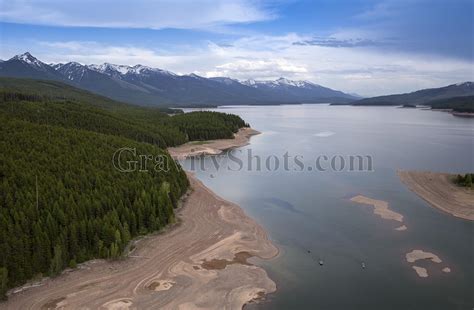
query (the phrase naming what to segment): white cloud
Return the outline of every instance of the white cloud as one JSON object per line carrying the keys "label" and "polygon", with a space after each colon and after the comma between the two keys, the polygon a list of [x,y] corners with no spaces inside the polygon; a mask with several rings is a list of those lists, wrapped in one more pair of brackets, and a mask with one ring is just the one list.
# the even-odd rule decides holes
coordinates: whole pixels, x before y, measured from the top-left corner
{"label": "white cloud", "polygon": [[140,64],[154,67],[167,68],[172,68],[178,72],[182,72],[181,69],[188,68],[199,59],[199,55],[185,54],[173,54],[148,48],[123,45],[124,46],[102,44],[98,42],[90,41],[55,41],[51,42],[37,42],[40,47],[38,53],[34,52],[33,54],[45,62],[63,62],[74,61],[85,64],[98,64],[106,62],[110,63],[130,65]]}
{"label": "white cloud", "polygon": [[234,78],[243,79],[253,78],[262,79],[275,79],[283,76],[286,77],[293,77],[297,74],[302,73],[307,73],[306,67],[294,64],[283,58],[267,60],[259,59],[254,60],[236,59],[235,61],[216,66],[214,71],[207,71],[204,75],[208,77],[221,76],[230,76]]}
{"label": "white cloud", "polygon": [[246,0],[161,0],[156,1],[142,0],[129,1],[125,0],[84,0],[80,1],[68,0],[11,0],[2,2],[2,9],[0,13],[0,21],[31,24],[62,26],[97,27],[126,28],[143,28],[160,29],[165,28],[198,29],[216,27],[222,25],[253,22],[271,19],[276,16],[257,2]]}

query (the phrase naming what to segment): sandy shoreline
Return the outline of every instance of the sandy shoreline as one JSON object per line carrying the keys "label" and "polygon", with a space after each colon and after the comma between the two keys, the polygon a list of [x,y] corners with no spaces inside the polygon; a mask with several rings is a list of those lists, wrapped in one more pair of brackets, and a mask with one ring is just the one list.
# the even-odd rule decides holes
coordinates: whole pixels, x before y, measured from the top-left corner
{"label": "sandy shoreline", "polygon": [[203,155],[215,155],[219,154],[228,149],[240,147],[248,144],[251,136],[255,135],[260,134],[260,132],[251,128],[242,128],[234,135],[234,139],[225,139],[213,140],[198,142],[189,142],[185,144],[175,147],[168,148],[168,151],[173,158],[179,159],[183,159],[187,157]]}
{"label": "sandy shoreline", "polygon": [[0,308],[17,309],[65,308],[116,309],[240,309],[246,304],[276,290],[276,286],[263,269],[248,261],[251,256],[269,260],[278,254],[278,249],[270,242],[264,229],[257,223],[246,215],[240,207],[220,198],[192,175],[188,174],[191,184],[192,191],[185,199],[183,205],[177,212],[181,222],[164,233],[147,236],[138,242],[133,254],[127,259],[111,262],[101,260],[91,261],[81,268],[72,272],[67,272],[54,279],[48,279],[41,285],[10,296],[6,303],[0,303]]}
{"label": "sandy shoreline", "polygon": [[456,186],[451,180],[454,176],[454,175],[443,173],[424,172],[412,171],[398,171],[398,174],[401,180],[409,189],[417,194],[432,206],[451,214],[457,217],[469,220],[474,220],[474,190]]}

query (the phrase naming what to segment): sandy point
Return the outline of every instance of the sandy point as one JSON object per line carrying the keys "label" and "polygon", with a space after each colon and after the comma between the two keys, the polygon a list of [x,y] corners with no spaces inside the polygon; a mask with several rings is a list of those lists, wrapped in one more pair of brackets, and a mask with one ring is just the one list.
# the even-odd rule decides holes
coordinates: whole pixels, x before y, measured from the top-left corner
{"label": "sandy point", "polygon": [[221,153],[226,150],[241,147],[247,145],[249,141],[252,136],[260,134],[260,132],[254,129],[247,127],[238,130],[238,132],[234,134],[234,139],[221,139],[205,141],[195,141],[186,143],[182,145],[176,147],[172,147],[168,148],[168,151],[173,158],[178,159],[184,159],[188,157],[198,156],[203,155],[217,155]]}
{"label": "sandy point", "polygon": [[399,178],[408,188],[434,207],[457,217],[468,220],[474,221],[474,190],[456,185],[453,181],[455,175],[444,173],[440,173],[416,171],[397,171]]}

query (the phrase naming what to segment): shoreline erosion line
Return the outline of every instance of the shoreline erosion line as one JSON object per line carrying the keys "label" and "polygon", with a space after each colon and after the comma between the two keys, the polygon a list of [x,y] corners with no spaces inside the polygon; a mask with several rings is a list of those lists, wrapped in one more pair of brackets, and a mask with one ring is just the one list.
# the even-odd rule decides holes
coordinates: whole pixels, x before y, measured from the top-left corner
{"label": "shoreline erosion line", "polygon": [[[265,295],[276,291],[276,283],[270,279],[265,270],[251,262],[253,257],[266,260],[276,257],[279,253],[278,248],[271,243],[265,230],[254,220],[246,215],[239,206],[223,199],[213,192],[192,174],[188,172],[187,176],[190,181],[190,191],[184,196],[176,213],[179,222],[167,228],[164,232],[147,235],[136,242],[133,254],[122,260],[113,261],[95,260],[82,264],[80,268],[62,274],[58,277],[42,281],[42,285],[30,288],[10,296],[6,303],[0,303],[0,309],[4,306],[9,309],[74,308],[127,309],[139,308],[180,309],[202,308],[209,309],[242,309],[246,304],[264,299]],[[239,147],[247,144],[251,136],[259,132],[246,128],[237,133],[238,143],[230,138],[228,144],[225,140],[208,142],[213,149]]]}

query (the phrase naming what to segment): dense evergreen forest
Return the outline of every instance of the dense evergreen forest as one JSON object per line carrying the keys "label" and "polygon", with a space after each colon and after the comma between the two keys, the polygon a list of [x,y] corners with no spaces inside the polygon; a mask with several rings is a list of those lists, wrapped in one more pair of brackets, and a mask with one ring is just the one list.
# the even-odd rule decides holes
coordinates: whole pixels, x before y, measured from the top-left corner
{"label": "dense evergreen forest", "polygon": [[462,97],[457,97],[451,98],[432,101],[427,104],[434,109],[451,109],[455,112],[465,112],[474,113],[474,96],[464,96]]}
{"label": "dense evergreen forest", "polygon": [[[133,148],[140,154],[162,155],[171,160],[164,148],[181,144],[188,141],[231,137],[240,127],[248,126],[243,120],[234,115],[212,112],[178,113],[174,111],[137,107],[121,103],[55,82],[17,79],[0,79],[0,127],[2,132],[0,162],[0,296],[4,296],[7,289],[17,286],[36,276],[58,274],[67,266],[73,267],[77,264],[93,258],[118,258],[129,241],[136,236],[158,230],[175,220],[173,209],[188,186],[186,175],[178,166],[169,165],[169,171],[157,171],[149,168],[147,173],[139,171],[124,173],[115,169],[112,163],[113,153],[121,147]],[[122,161],[135,160],[129,153]]]}
{"label": "dense evergreen forest", "polygon": [[220,133],[218,138],[232,138],[234,133],[238,131],[239,128],[250,126],[246,123],[238,116],[230,114],[225,114],[217,112],[193,112],[191,113],[186,113],[174,116],[169,119],[169,124],[174,127],[177,127],[181,132],[185,133],[187,138],[190,140],[205,140],[216,139],[216,133]]}

